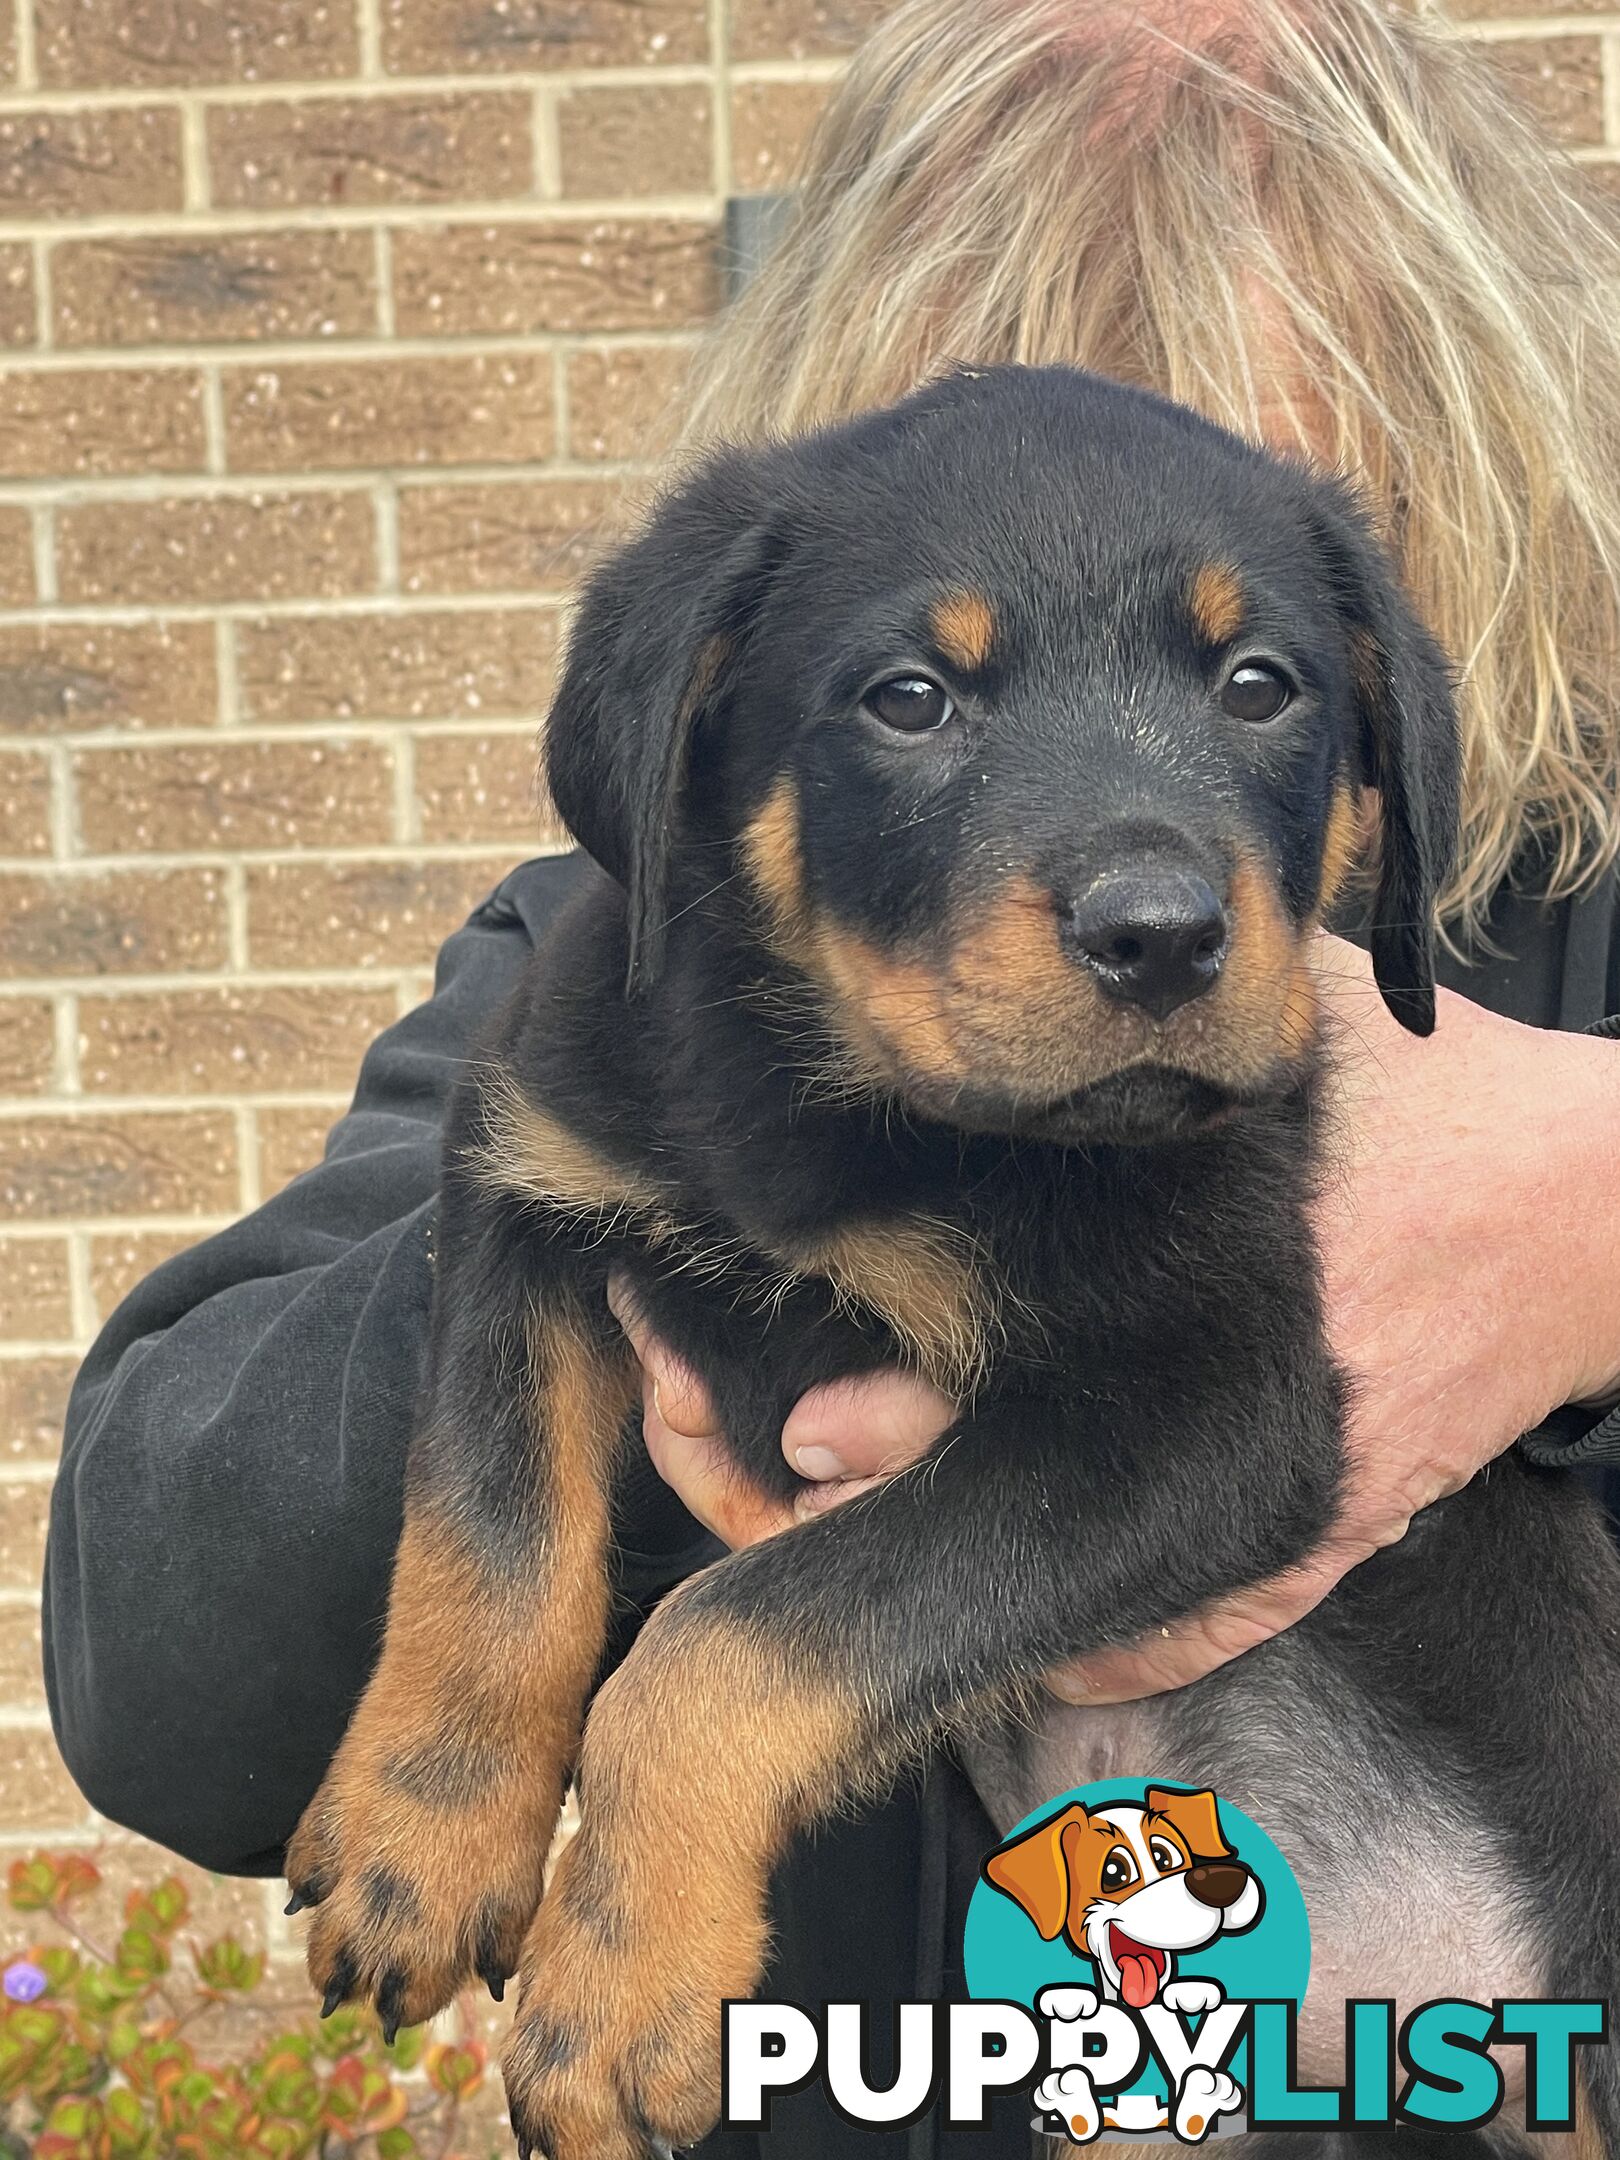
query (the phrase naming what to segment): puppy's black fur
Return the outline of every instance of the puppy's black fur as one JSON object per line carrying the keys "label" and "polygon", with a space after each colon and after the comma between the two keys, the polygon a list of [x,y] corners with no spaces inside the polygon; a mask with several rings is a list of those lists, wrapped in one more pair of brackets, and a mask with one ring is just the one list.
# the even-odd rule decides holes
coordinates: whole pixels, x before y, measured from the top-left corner
{"label": "puppy's black fur", "polygon": [[[668,1600],[593,1708],[582,1757],[583,1828],[528,1935],[508,2080],[520,2140],[562,2160],[638,2160],[713,2120],[720,1998],[756,1981],[768,1869],[789,1834],[947,1732],[1015,1703],[1044,1666],[1152,1630],[1298,1561],[1330,1522],[1341,1485],[1344,1386],[1325,1349],[1308,1223],[1320,1039],[1305,952],[1352,856],[1363,790],[1382,807],[1371,947],[1380,988],[1409,1028],[1433,1025],[1430,921],[1453,843],[1458,749],[1447,671],[1347,493],[1148,395],[1065,370],[960,373],[836,432],[704,464],[588,589],[547,738],[552,794],[601,868],[460,1091],[446,1156],[431,1394],[411,1464],[407,1529],[379,1673],[289,1855],[294,1886],[321,1901],[310,1949],[315,1980],[422,2017],[471,1972],[513,1969],[602,1635],[609,1489],[635,1376],[603,1302],[610,1269],[713,1393],[738,1468],[774,1496],[796,1489],[778,1442],[786,1412],[810,1385],[901,1359],[930,1374],[965,1407],[923,1466],[789,1535],[732,1555]],[[1610,1995],[1620,1943],[1614,1882],[1617,1582],[1598,1528],[1569,1493],[1511,1463],[1444,1505],[1240,1678],[1173,1698],[1154,1775],[1189,1769],[1265,1817],[1319,1774],[1399,1877],[1402,1827],[1378,1811],[1397,1792],[1508,1868],[1503,1914],[1549,1994]],[[1620,2081],[1606,2051],[1589,2062],[1596,2118],[1620,2151]],[[380,1868],[410,1893],[379,1913],[360,1886]]]}

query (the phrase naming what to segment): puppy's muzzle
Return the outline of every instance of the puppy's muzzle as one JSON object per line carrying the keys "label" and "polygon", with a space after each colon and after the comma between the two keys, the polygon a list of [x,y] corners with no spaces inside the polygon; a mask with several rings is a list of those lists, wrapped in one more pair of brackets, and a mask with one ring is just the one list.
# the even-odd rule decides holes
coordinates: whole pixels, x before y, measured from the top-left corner
{"label": "puppy's muzzle", "polygon": [[1224,965],[1231,937],[1226,912],[1210,883],[1191,869],[1142,866],[1105,874],[1060,912],[1060,933],[1067,950],[1092,974],[1105,994],[1118,1002],[1137,1005],[1159,1022],[1214,987]]}

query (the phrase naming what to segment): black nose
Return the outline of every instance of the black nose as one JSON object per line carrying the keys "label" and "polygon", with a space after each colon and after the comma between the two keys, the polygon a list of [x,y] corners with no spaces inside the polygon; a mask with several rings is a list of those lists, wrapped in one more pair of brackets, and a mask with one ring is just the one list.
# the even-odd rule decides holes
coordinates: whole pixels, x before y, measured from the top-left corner
{"label": "black nose", "polygon": [[1098,880],[1069,910],[1064,929],[1067,942],[1111,997],[1141,1006],[1159,1021],[1211,988],[1219,976],[1228,948],[1228,926],[1224,909],[1208,883],[1194,872],[1179,870],[1117,871]]}
{"label": "black nose", "polygon": [[1214,1909],[1224,1910],[1237,1902],[1247,1885],[1248,1871],[1241,1866],[1221,1863],[1197,1863],[1189,1870],[1186,1878],[1188,1889],[1195,1898]]}

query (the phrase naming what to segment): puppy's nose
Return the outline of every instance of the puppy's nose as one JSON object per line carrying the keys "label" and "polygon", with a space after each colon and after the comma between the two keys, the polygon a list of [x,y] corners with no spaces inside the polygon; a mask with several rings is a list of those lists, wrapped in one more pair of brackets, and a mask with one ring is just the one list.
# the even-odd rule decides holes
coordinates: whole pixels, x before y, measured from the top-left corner
{"label": "puppy's nose", "polygon": [[1242,1895],[1248,1879],[1246,1871],[1238,1866],[1223,1863],[1195,1864],[1186,1875],[1187,1888],[1197,1900],[1215,1909],[1224,1910],[1236,1902]]}
{"label": "puppy's nose", "polygon": [[1229,932],[1225,911],[1210,885],[1193,871],[1177,870],[1119,871],[1101,878],[1069,908],[1061,927],[1066,942],[1111,998],[1141,1006],[1159,1021],[1213,987],[1227,955]]}

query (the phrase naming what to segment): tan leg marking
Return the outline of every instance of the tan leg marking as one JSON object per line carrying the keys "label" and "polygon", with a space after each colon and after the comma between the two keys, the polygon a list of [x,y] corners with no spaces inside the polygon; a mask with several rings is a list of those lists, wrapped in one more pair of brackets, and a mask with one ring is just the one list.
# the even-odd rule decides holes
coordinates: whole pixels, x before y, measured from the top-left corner
{"label": "tan leg marking", "polygon": [[982,1378],[995,1328],[994,1298],[984,1277],[973,1265],[969,1241],[950,1224],[914,1217],[846,1225],[816,1246],[788,1257],[798,1271],[826,1277],[843,1299],[880,1315],[895,1337],[906,1361],[957,1401],[970,1397]]}
{"label": "tan leg marking", "polygon": [[859,1749],[860,1725],[854,1706],[809,1667],[735,1622],[713,1615],[685,1626],[679,1592],[656,1613],[629,1659],[596,1698],[586,1733],[581,1784],[583,1819],[523,1949],[523,1998],[504,2060],[514,2125],[552,2160],[642,2160],[641,2122],[677,2147],[696,2141],[713,2123],[719,2108],[721,2003],[755,1988],[765,1954],[768,1873],[793,1830],[840,1788]]}
{"label": "tan leg marking", "polygon": [[1218,646],[1228,643],[1242,625],[1246,604],[1244,589],[1236,571],[1226,564],[1210,563],[1201,567],[1194,577],[1189,594],[1189,608],[1195,628],[1205,645]]}
{"label": "tan leg marking", "polygon": [[398,1555],[382,1657],[340,1748],[288,1849],[288,1878],[320,1898],[309,1936],[308,1966],[317,1989],[376,1998],[384,2012],[412,2024],[434,2013],[479,1971],[510,1974],[542,1889],[542,1871],[607,1625],[608,1469],[636,1391],[630,1354],[608,1361],[567,1315],[538,1315],[530,1323],[534,1445],[546,1496],[543,1532],[532,1569],[497,1576],[432,1507],[410,1506]]}
{"label": "tan leg marking", "polygon": [[490,1138],[470,1155],[467,1167],[484,1190],[515,1195],[577,1219],[609,1224],[633,1221],[638,1228],[659,1236],[672,1236],[675,1226],[664,1196],[651,1180],[611,1163],[547,1110],[527,1097],[513,1075],[503,1070],[492,1074],[484,1103]]}
{"label": "tan leg marking", "polygon": [[930,626],[937,646],[954,668],[973,674],[988,662],[994,643],[996,624],[991,604],[982,594],[965,588],[938,601],[930,611]]}

